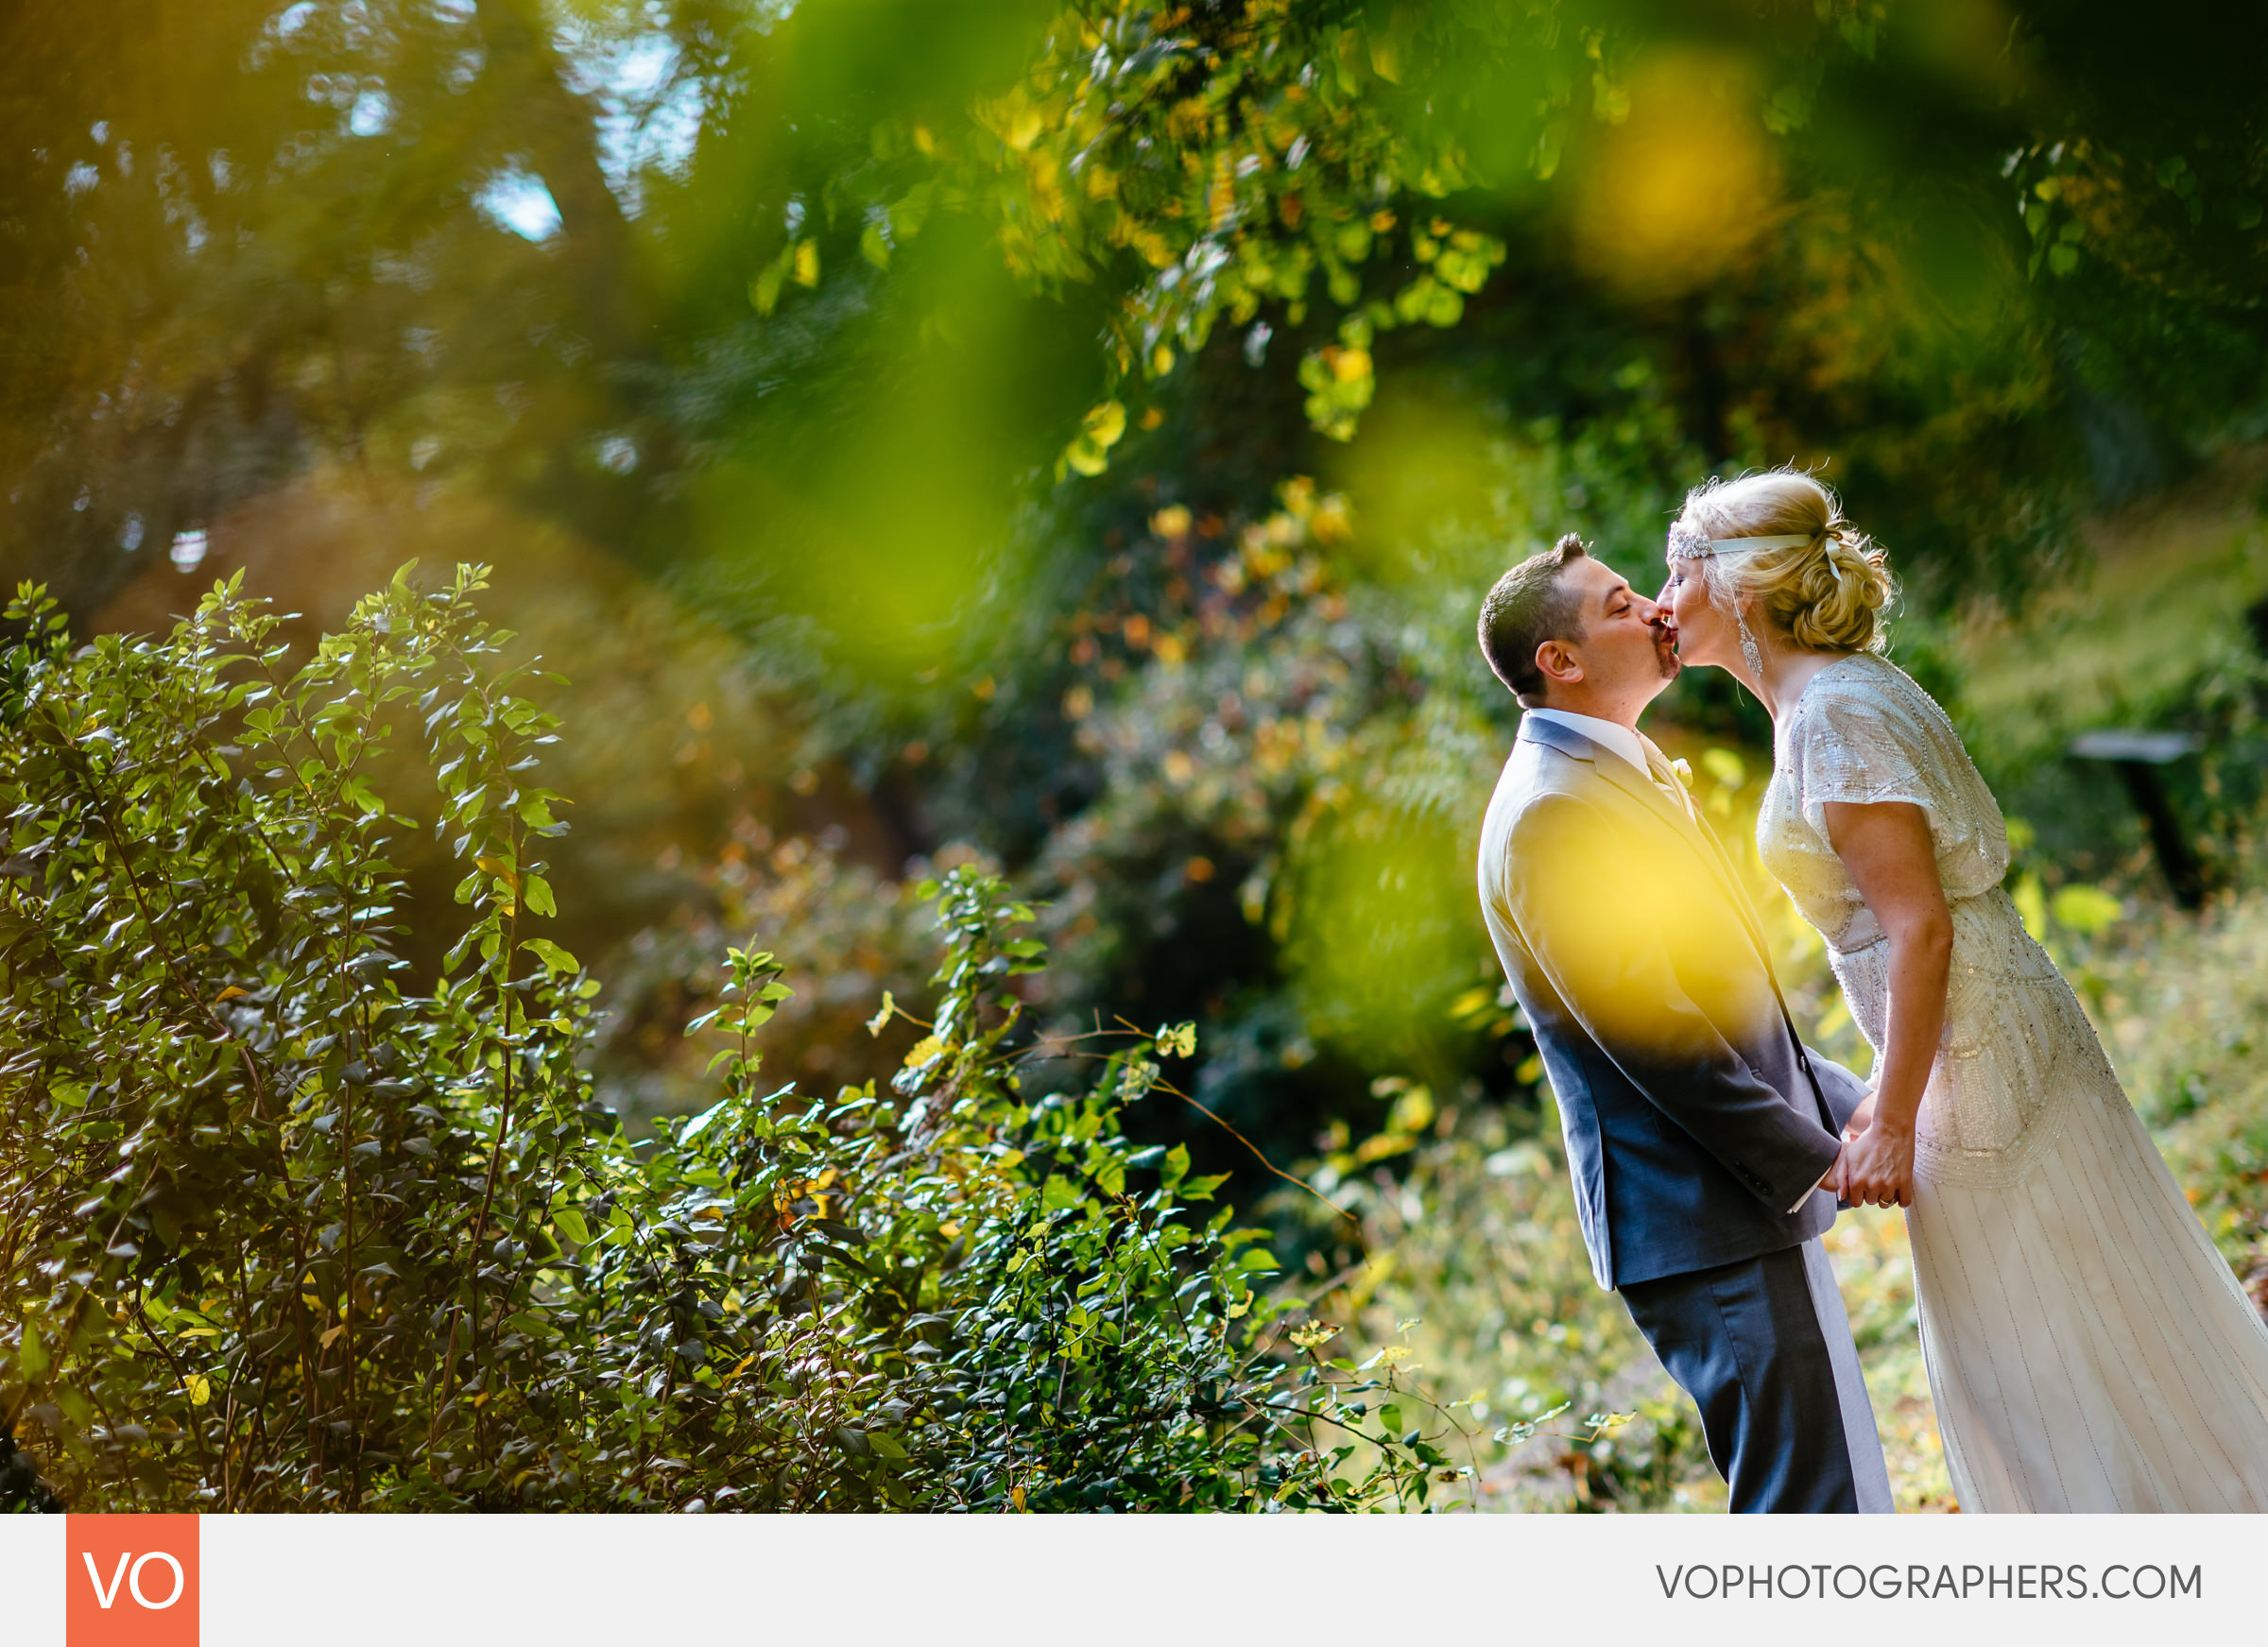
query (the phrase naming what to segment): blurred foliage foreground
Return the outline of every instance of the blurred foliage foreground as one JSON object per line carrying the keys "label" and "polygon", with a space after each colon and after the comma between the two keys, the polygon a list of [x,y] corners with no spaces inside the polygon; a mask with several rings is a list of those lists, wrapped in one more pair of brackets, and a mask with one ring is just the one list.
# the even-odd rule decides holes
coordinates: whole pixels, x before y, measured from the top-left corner
{"label": "blurred foliage foreground", "polygon": [[[1412,1508],[1473,1480],[1477,1426],[1408,1386],[1405,1345],[1327,1360],[1334,1330],[1265,1282],[1279,1266],[1176,1148],[1134,1148],[1118,1126],[1123,1107],[1177,1091],[1162,1066],[1194,1051],[1192,1026],[1036,1039],[1017,990],[1044,952],[1000,881],[964,867],[929,885],[945,948],[933,1019],[885,1096],[870,1082],[826,1100],[763,1086],[750,1038],[787,993],[771,955],[731,949],[718,1003],[691,1027],[716,1041],[713,1104],[635,1142],[592,1091],[593,981],[538,925],[558,913],[543,857],[562,798],[529,778],[555,727],[474,608],[478,568],[426,594],[401,575],[290,673],[269,612],[224,583],[161,643],[108,637],[75,651],[50,602],[27,585],[9,613],[34,639],[9,652],[0,784],[9,831],[0,904],[0,1213],[6,1420],[45,1485],[9,1458],[14,1500],[90,1508]],[[436,976],[417,981],[399,952],[404,885],[384,852],[411,820],[370,780],[391,744],[421,741],[469,916]]]}

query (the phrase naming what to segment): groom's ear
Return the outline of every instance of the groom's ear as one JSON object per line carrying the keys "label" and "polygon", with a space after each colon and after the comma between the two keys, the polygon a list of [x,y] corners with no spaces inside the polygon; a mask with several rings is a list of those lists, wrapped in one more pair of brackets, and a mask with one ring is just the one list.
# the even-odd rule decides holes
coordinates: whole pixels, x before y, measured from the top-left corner
{"label": "groom's ear", "polygon": [[1579,660],[1568,643],[1555,639],[1540,643],[1535,654],[1536,667],[1549,684],[1572,685],[1585,680],[1584,671]]}

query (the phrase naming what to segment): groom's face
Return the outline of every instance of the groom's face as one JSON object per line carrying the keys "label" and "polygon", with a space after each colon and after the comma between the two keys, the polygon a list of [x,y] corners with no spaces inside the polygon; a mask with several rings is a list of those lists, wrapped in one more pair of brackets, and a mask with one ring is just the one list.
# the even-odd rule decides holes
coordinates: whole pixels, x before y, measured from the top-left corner
{"label": "groom's face", "polygon": [[1597,559],[1587,558],[1574,561],[1561,575],[1563,585],[1572,584],[1579,590],[1584,629],[1579,640],[1560,643],[1582,673],[1586,695],[1630,701],[1634,708],[1650,701],[1679,670],[1672,634],[1657,603],[1635,592],[1626,580]]}

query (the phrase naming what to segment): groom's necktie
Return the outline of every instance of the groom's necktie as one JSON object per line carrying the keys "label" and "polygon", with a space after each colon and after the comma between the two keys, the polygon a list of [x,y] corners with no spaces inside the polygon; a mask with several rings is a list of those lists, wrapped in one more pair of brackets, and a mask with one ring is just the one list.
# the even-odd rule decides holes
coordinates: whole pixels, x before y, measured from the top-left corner
{"label": "groom's necktie", "polygon": [[1640,737],[1647,759],[1650,778],[1655,784],[1690,821],[1695,817],[1689,795],[1664,755],[1655,744],[1641,733]]}

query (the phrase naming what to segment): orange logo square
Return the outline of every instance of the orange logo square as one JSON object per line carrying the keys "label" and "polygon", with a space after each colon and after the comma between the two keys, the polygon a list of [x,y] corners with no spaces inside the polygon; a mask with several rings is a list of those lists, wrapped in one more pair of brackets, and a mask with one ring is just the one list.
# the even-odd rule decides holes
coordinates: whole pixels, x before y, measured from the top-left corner
{"label": "orange logo square", "polygon": [[192,1515],[70,1515],[66,1516],[66,1647],[199,1647],[198,1517]]}

